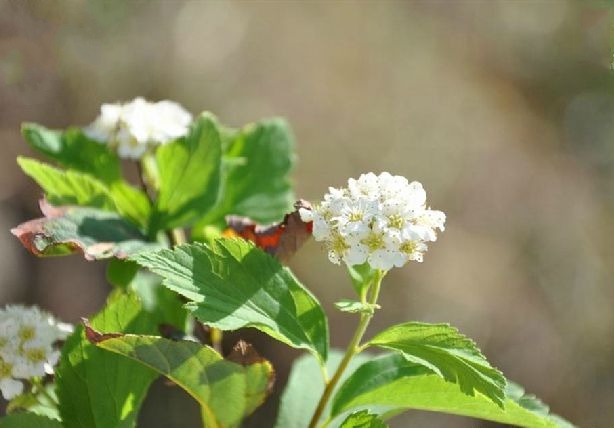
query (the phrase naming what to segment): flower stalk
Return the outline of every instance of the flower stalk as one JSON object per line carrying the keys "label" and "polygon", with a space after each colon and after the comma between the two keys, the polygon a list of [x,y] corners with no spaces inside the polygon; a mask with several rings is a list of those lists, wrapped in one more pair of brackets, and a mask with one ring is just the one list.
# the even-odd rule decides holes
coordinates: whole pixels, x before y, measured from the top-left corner
{"label": "flower stalk", "polygon": [[[354,334],[339,365],[331,378],[327,383],[324,391],[319,401],[315,411],[310,421],[309,428],[315,428],[330,398],[341,377],[347,368],[353,357],[364,349],[360,343],[374,314],[369,312],[365,313],[361,313],[359,322]],[[362,298],[363,303],[376,304],[378,298],[382,280],[386,272],[378,270],[372,285],[370,297],[366,303]],[[328,421],[321,425],[326,426]]]}

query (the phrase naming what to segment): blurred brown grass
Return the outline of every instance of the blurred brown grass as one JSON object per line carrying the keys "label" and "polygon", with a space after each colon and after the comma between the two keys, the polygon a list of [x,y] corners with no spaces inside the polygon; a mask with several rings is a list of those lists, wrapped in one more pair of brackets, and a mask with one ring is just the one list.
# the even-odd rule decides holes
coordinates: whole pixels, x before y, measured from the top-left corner
{"label": "blurred brown grass", "polygon": [[[373,330],[404,320],[448,321],[476,340],[489,358],[511,378],[548,402],[554,411],[582,426],[611,426],[614,416],[614,275],[613,161],[614,101],[609,46],[610,16],[598,3],[562,1],[382,1],[231,1],[79,1],[53,2],[0,0],[0,135],[6,154],[0,158],[0,221],[6,233],[0,243],[0,302],[37,302],[70,322],[97,311],[110,287],[104,283],[103,266],[72,258],[44,260],[27,255],[7,229],[37,214],[38,189],[19,171],[14,160],[17,154],[32,154],[18,133],[21,121],[36,121],[51,127],[88,124],[97,114],[100,103],[143,97],[176,100],[192,111],[211,110],[224,122],[236,126],[271,115],[286,116],[296,132],[300,163],[294,176],[298,196],[317,200],[329,185],[340,186],[350,176],[385,170],[424,182],[432,206],[448,213],[447,230],[431,248],[423,264],[413,264],[390,275]],[[319,246],[312,242],[292,262],[299,277],[315,291],[331,314],[333,343],[341,347],[349,339],[352,317],[333,313],[332,303],[351,294],[343,269],[329,264]],[[182,394],[159,384],[146,404],[141,426],[193,426],[197,412]],[[413,412],[393,420],[393,426],[488,426],[472,420]],[[277,360],[284,348],[250,331],[244,333],[266,356],[278,361],[280,392],[291,360]],[[271,426],[277,397],[249,425]]]}

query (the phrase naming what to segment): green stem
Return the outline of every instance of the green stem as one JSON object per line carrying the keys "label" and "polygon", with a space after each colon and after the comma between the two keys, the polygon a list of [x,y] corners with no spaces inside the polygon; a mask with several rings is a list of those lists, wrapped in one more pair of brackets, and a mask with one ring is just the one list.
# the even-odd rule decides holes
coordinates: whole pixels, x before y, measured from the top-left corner
{"label": "green stem", "polygon": [[170,237],[171,245],[174,246],[183,244],[187,242],[187,237],[186,239],[185,231],[181,228],[176,228],[169,231],[170,235]]}
{"label": "green stem", "polygon": [[[139,183],[141,189],[145,194],[148,200],[151,207],[155,206],[154,200],[151,193],[149,182],[147,178],[149,168],[144,158],[140,161],[135,161],[137,167]],[[151,223],[149,223],[147,233],[150,239],[156,239],[156,237],[152,230]],[[165,231],[165,234],[168,240],[170,246],[172,247],[173,237],[171,231]]]}
{"label": "green stem", "polygon": [[[142,160],[136,162],[140,187],[147,197],[151,206],[153,207],[155,203],[151,193],[158,191],[154,173],[155,165],[155,159],[150,156],[145,156]],[[179,228],[164,231],[171,247],[187,242],[184,229]]]}
{"label": "green stem", "polygon": [[142,191],[144,192],[148,199],[149,203],[153,206],[154,202],[149,189],[145,175],[145,170],[143,165],[140,161],[136,161],[135,163],[137,168],[138,173],[139,185]]}
{"label": "green stem", "polygon": [[[327,384],[309,424],[309,428],[315,428],[336,386],[351,360],[362,349],[360,343],[373,316],[373,313],[362,313],[356,330],[347,348],[344,356],[332,377]],[[369,303],[374,304],[377,302],[382,279],[386,273],[379,270],[374,280],[373,287],[369,301]]]}
{"label": "green stem", "polygon": [[222,344],[223,334],[222,330],[212,327],[210,327],[210,338],[213,349],[219,353],[220,354],[222,354]]}

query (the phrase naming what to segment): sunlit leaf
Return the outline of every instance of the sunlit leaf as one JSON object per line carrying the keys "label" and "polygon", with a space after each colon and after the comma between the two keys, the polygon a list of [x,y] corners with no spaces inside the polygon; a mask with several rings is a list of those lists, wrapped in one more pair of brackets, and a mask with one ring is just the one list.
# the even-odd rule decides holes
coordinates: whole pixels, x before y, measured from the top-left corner
{"label": "sunlit leaf", "polygon": [[[245,415],[251,413],[257,405],[261,404],[269,390],[273,372],[272,367],[269,362],[260,358],[244,365],[224,360],[216,351],[211,348],[192,341],[174,341],[160,337],[140,335],[100,333],[87,327],[87,336],[97,346],[137,361],[163,375],[182,388],[200,403],[207,427],[237,427]],[[254,396],[258,397],[255,403]]]}
{"label": "sunlit leaf", "polygon": [[38,256],[62,255],[76,253],[81,253],[86,259],[91,260],[113,257],[124,258],[131,254],[141,251],[160,249],[161,245],[156,243],[146,242],[145,238],[137,228],[115,213],[92,208],[86,208],[71,206],[54,207],[42,199],[40,206],[45,217],[25,222],[11,230],[12,234],[18,237],[26,249]]}
{"label": "sunlit leaf", "polygon": [[144,229],[148,224],[152,209],[151,204],[146,194],[142,191],[130,185],[124,181],[117,181],[109,185],[109,192],[114,203],[117,212],[137,225]]}
{"label": "sunlit leaf", "polygon": [[194,228],[194,234],[202,238],[202,228],[208,225],[223,222],[225,216],[231,214],[249,217],[260,223],[269,223],[281,220],[284,215],[292,210],[292,205],[295,200],[289,176],[295,162],[294,139],[287,123],[282,119],[271,119],[248,125],[239,132],[225,132],[227,138],[225,146],[221,196],[213,209],[197,222]]}
{"label": "sunlit leaf", "polygon": [[64,131],[54,131],[33,123],[25,123],[22,127],[22,133],[24,137],[32,147],[64,167],[87,175],[98,180],[107,185],[118,212],[137,224],[142,226],[146,225],[150,214],[151,208],[146,196],[143,192],[131,186],[123,180],[121,172],[119,159],[115,153],[107,148],[107,146],[89,138],[79,128],[70,128]]}
{"label": "sunlit leaf", "polygon": [[117,212],[139,226],[146,226],[150,215],[151,206],[145,193],[131,186],[122,180],[118,180],[108,185],[91,175],[73,170],[63,171],[33,159],[18,156],[17,161],[24,172],[32,178],[41,186],[49,200],[56,205],[73,205],[93,207]]}
{"label": "sunlit leaf", "polygon": [[134,257],[136,261],[164,278],[163,284],[192,301],[186,305],[201,322],[222,330],[234,330],[244,327],[254,327],[291,346],[309,350],[322,360],[326,360],[328,345],[328,327],[324,311],[316,299],[296,278],[291,272],[272,257],[246,241],[239,239],[219,239],[210,246],[198,243],[179,246],[172,250],[163,250],[153,253],[142,253]]}
{"label": "sunlit leaf", "polygon": [[482,354],[473,341],[459,333],[458,330],[446,324],[430,324],[415,322],[410,322],[393,326],[378,334],[368,344],[400,352],[405,359],[411,362],[423,365],[447,381],[457,383],[461,391],[472,396],[476,391],[483,394],[499,405],[503,404],[506,381],[501,372],[491,366]]}
{"label": "sunlit leaf", "polygon": [[[140,407],[151,382],[158,376],[156,372],[138,363],[98,348],[85,338],[83,326],[79,326],[64,344],[59,366],[56,370],[60,414],[66,428],[79,427],[133,427]],[[110,297],[105,307],[91,322],[94,327],[104,331],[127,332],[138,334],[156,334],[157,325],[165,320],[155,319],[142,310],[141,303],[137,297],[117,290]]]}
{"label": "sunlit leaf", "polygon": [[344,420],[340,426],[340,428],[387,428],[388,426],[378,415],[370,413],[366,410],[362,410],[351,414]]}
{"label": "sunlit leaf", "polygon": [[89,138],[78,128],[70,128],[65,131],[55,131],[33,123],[23,123],[22,128],[22,134],[26,140],[32,147],[64,167],[84,173],[91,174],[103,182],[109,184],[121,179],[120,163],[118,157],[104,145]]}
{"label": "sunlit leaf", "polygon": [[36,160],[23,157],[18,157],[17,162],[25,173],[32,178],[41,186],[45,193],[48,200],[57,205],[73,205],[86,206],[110,210],[115,210],[115,204],[106,186],[102,183],[89,175],[74,171],[63,171],[40,162]]}
{"label": "sunlit leaf", "polygon": [[[316,359],[309,355],[305,355],[300,357],[293,363],[287,383],[282,395],[275,427],[280,428],[303,428],[307,427],[325,387],[322,370]],[[362,364],[370,360],[371,356],[365,353],[356,356],[351,360],[347,369],[341,378],[341,382],[353,371]],[[337,350],[331,350],[326,366],[327,371],[330,375],[336,370],[344,354]],[[328,415],[328,410],[324,411],[324,416]],[[330,407],[330,403],[326,409]]]}
{"label": "sunlit leaf", "polygon": [[495,404],[492,400],[478,392],[472,396],[462,392],[458,384],[446,381],[422,365],[410,362],[397,353],[376,358],[364,364],[349,377],[339,389],[333,399],[332,414],[337,415],[348,410],[370,408],[374,406],[382,406],[392,410],[397,409],[417,409],[455,414],[526,427],[568,427],[572,426],[557,417],[544,413],[543,408],[536,409],[534,398],[528,400],[506,390],[502,407]]}
{"label": "sunlit leaf", "polygon": [[160,187],[152,223],[153,230],[169,229],[180,226],[188,226],[209,211],[216,202],[220,185],[221,152],[220,139],[216,121],[212,115],[205,113],[195,120],[188,135],[178,140],[165,145],[158,149],[156,155],[159,174]]}

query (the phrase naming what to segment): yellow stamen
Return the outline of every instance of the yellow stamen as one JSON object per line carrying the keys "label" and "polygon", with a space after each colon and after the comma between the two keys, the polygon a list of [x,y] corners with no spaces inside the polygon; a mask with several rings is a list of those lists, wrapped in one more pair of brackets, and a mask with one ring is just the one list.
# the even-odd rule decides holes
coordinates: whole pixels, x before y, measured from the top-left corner
{"label": "yellow stamen", "polygon": [[404,253],[406,254],[410,254],[414,253],[417,249],[417,245],[416,242],[412,241],[405,241],[400,245],[399,250]]}
{"label": "yellow stamen", "polygon": [[30,340],[35,337],[35,329],[31,326],[25,326],[21,327],[18,333],[18,336],[21,340],[23,342]]}
{"label": "yellow stamen", "polygon": [[362,243],[368,247],[370,251],[373,251],[384,247],[385,245],[383,237],[383,235],[372,232],[365,238],[360,242]]}

